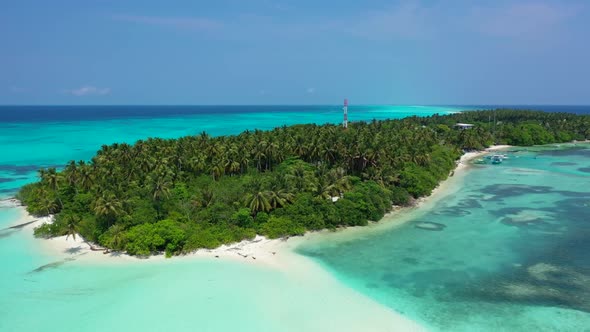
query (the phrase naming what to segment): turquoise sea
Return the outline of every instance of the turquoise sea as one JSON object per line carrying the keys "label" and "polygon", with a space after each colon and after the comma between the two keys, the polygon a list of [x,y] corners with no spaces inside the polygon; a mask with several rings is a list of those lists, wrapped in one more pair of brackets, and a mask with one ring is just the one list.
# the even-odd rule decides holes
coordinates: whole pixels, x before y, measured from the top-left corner
{"label": "turquoise sea", "polygon": [[[320,292],[310,287],[309,277],[286,274],[273,268],[225,261],[183,260],[152,261],[129,264],[91,264],[69,259],[58,259],[42,251],[41,240],[33,240],[30,228],[4,229],[19,218],[19,211],[3,201],[0,207],[0,331],[182,331],[326,331],[355,330],[354,323],[371,323],[376,317],[351,305],[347,289],[367,297],[434,330],[447,331],[590,331],[590,223],[590,148],[586,145],[563,145],[540,148],[514,148],[508,154],[510,158],[500,165],[473,165],[465,175],[452,179],[452,193],[406,214],[410,221],[402,226],[393,228],[383,224],[360,231],[336,233],[306,241],[297,251],[338,280],[338,287],[322,282]],[[246,129],[267,129],[286,124],[340,122],[340,106],[287,107],[176,108],[128,108],[127,113],[111,108],[66,107],[38,108],[0,107],[0,195],[6,199],[24,184],[34,180],[39,166],[60,166],[71,159],[89,159],[102,144],[133,141],[151,136],[177,137],[206,131],[213,135],[234,134]],[[460,111],[459,107],[410,107],[372,106],[349,109],[351,120],[367,120]],[[446,226],[441,232],[416,229],[415,224],[424,221],[440,223]]]}

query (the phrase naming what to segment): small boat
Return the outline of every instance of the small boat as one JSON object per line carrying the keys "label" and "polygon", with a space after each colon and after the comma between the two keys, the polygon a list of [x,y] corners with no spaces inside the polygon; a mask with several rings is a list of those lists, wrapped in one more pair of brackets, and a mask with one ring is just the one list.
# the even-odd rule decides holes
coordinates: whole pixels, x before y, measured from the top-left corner
{"label": "small boat", "polygon": [[498,164],[502,163],[503,159],[504,159],[502,155],[493,155],[491,158],[492,164]]}
{"label": "small boat", "polygon": [[476,164],[486,164],[486,163],[485,159],[481,158],[478,159],[473,162]]}

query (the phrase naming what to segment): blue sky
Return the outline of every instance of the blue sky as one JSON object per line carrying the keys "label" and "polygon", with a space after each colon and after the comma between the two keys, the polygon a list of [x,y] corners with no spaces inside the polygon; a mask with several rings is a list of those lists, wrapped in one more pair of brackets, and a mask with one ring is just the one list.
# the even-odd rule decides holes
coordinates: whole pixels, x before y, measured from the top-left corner
{"label": "blue sky", "polygon": [[590,2],[538,0],[520,1],[432,0],[366,1],[185,0],[171,1],[131,0],[37,0],[0,0],[0,104],[338,104],[345,97],[358,104],[590,104]]}

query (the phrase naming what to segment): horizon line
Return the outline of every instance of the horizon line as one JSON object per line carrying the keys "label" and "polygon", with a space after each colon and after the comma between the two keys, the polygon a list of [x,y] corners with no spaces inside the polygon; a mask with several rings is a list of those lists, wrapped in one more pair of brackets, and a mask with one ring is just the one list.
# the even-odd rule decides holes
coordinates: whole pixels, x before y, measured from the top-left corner
{"label": "horizon line", "polygon": [[[229,107],[252,106],[262,106],[264,107],[271,106],[341,106],[342,103],[333,104],[331,103],[327,103],[323,104],[0,104],[0,107]],[[397,106],[420,107],[428,106],[435,107],[479,107],[486,106],[503,107],[508,106],[512,107],[516,106],[520,107],[549,106],[565,106],[590,107],[590,104],[505,104],[501,103],[495,104],[487,104],[483,103],[479,104],[404,104],[380,103],[373,104],[361,103],[359,104],[349,104],[349,106]]]}

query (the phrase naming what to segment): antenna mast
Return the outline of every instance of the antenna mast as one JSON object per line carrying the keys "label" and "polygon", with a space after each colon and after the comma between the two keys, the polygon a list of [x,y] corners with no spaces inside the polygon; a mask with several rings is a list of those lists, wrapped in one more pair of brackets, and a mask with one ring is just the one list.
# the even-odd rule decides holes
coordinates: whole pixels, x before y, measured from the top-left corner
{"label": "antenna mast", "polygon": [[344,99],[343,116],[343,128],[346,129],[348,128],[348,99]]}

